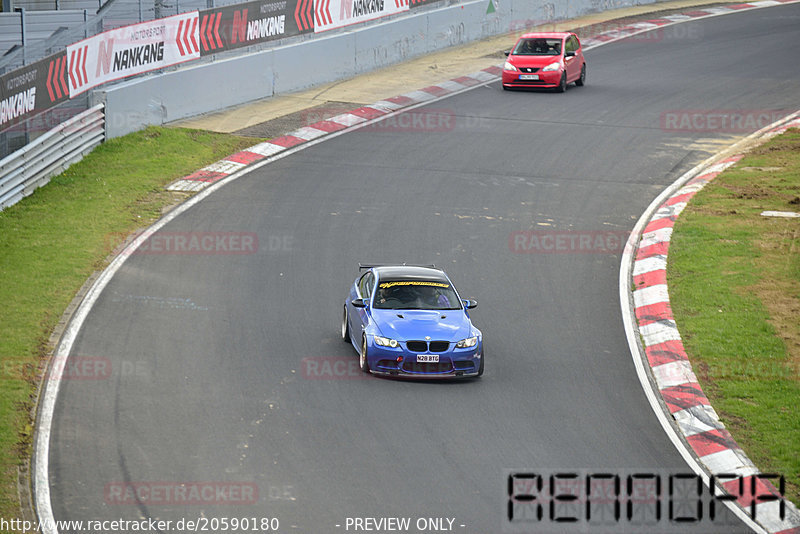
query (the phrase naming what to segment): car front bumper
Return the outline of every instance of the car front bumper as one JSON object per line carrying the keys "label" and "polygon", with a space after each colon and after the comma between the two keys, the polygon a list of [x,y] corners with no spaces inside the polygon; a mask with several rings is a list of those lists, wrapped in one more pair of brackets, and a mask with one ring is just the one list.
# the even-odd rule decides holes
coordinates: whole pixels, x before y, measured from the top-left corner
{"label": "car front bumper", "polygon": [[526,87],[553,88],[559,86],[563,70],[554,71],[539,71],[534,75],[540,78],[537,80],[521,80],[520,76],[529,74],[512,71],[503,70],[502,74],[502,82],[503,86],[508,87],[522,88]]}
{"label": "car front bumper", "polygon": [[[375,375],[421,378],[464,378],[477,376],[482,358],[482,341],[479,337],[478,343],[473,347],[459,349],[454,347],[456,343],[450,343],[448,350],[441,352],[414,352],[407,349],[404,342],[397,348],[385,347],[374,344],[373,340],[369,339],[368,358],[370,371]],[[417,355],[432,356],[438,356],[438,363],[423,363],[417,361]]]}

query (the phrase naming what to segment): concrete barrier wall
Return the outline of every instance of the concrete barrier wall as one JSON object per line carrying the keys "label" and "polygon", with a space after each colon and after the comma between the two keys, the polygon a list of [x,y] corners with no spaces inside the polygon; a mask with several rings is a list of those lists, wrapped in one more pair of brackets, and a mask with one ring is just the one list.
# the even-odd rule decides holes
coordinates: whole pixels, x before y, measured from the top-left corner
{"label": "concrete barrier wall", "polygon": [[479,0],[440,8],[413,10],[407,15],[380,23],[334,31],[270,49],[184,68],[163,74],[136,79],[94,91],[93,103],[105,103],[108,138],[120,136],[151,125],[156,125],[276,95],[305,89],[314,85],[346,78],[431,52],[540,23],[571,18],[593,12],[646,3],[655,3],[655,0],[558,0],[551,2],[540,0],[494,0],[495,11],[488,14],[489,0]]}

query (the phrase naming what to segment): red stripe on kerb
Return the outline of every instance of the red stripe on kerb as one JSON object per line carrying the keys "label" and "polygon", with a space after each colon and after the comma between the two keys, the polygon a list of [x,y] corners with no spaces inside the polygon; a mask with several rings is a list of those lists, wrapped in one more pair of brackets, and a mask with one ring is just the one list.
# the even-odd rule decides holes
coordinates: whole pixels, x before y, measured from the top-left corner
{"label": "red stripe on kerb", "polygon": [[668,199],[665,204],[670,205],[674,205],[680,203],[687,202],[697,193],[693,191],[679,195],[673,196]]}
{"label": "red stripe on kerb", "polygon": [[739,161],[745,157],[745,155],[743,154],[739,154],[724,159],[720,162],[723,163],[734,162],[734,163]]}
{"label": "red stripe on kerb", "polygon": [[[779,496],[779,492],[769,480],[753,476],[743,477],[741,483],[738,477],[732,480],[721,481],[721,485],[732,495],[737,497],[737,503],[744,508],[749,511],[754,498],[760,495],[774,495]],[[798,527],[781,532],[788,532],[797,531]],[[752,491],[755,480],[755,492]],[[765,500],[757,501],[755,502],[769,502]]]}
{"label": "red stripe on kerb", "polygon": [[645,347],[645,352],[651,367],[677,361],[684,361],[688,360],[682,342],[673,340],[662,343]]}
{"label": "red stripe on kerb", "polygon": [[716,178],[720,173],[718,172],[712,172],[703,174],[691,179],[686,185],[692,185],[696,184],[701,183],[705,184]]}
{"label": "red stripe on kerb", "polygon": [[343,129],[347,127],[347,126],[329,120],[325,120],[309,125],[311,127],[330,133],[338,131]]}
{"label": "red stripe on kerb", "polygon": [[420,90],[438,97],[446,95],[451,92],[439,86],[431,85]]}
{"label": "red stripe on kerb", "polygon": [[417,102],[415,100],[406,96],[401,95],[388,98],[384,100],[394,103],[399,105],[406,106]]}
{"label": "red stripe on kerb", "polygon": [[656,285],[666,284],[666,269],[660,269],[636,275],[633,278],[634,289],[639,289]]}
{"label": "red stripe on kerb", "polygon": [[674,386],[660,390],[660,392],[671,413],[675,413],[690,408],[698,406],[710,406],[710,403],[704,394],[699,384],[695,382]]}
{"label": "red stripe on kerb", "polygon": [[642,232],[643,234],[655,231],[666,228],[670,228],[674,226],[675,222],[671,217],[663,217],[661,218],[652,220],[647,224]]}
{"label": "red stripe on kerb", "polygon": [[687,441],[695,452],[700,456],[704,456],[725,450],[738,448],[737,444],[728,431],[724,429],[715,429],[709,431],[687,437]]}
{"label": "red stripe on kerb", "polygon": [[462,85],[467,86],[473,86],[482,83],[481,81],[471,77],[467,76],[462,76],[451,80]]}
{"label": "red stripe on kerb", "polygon": [[259,160],[264,159],[265,156],[252,152],[246,151],[242,151],[227,157],[224,160],[244,164],[248,164]]}
{"label": "red stripe on kerb", "polygon": [[649,246],[637,249],[637,253],[636,260],[646,259],[646,258],[659,255],[663,256],[667,255],[667,253],[669,246],[669,241],[664,241]]}
{"label": "red stripe on kerb", "polygon": [[371,119],[382,116],[386,114],[385,112],[371,107],[365,106],[352,111],[350,113],[360,117]]}
{"label": "red stripe on kerb", "polygon": [[635,313],[640,326],[642,326],[663,320],[673,320],[673,316],[670,303],[666,302],[661,302],[636,308]]}
{"label": "red stripe on kerb", "polygon": [[496,75],[498,76],[502,74],[502,68],[497,66],[492,66],[481,70],[490,74]]}
{"label": "red stripe on kerb", "polygon": [[286,135],[268,141],[269,143],[284,147],[285,148],[289,148],[306,142],[306,140],[290,135]]}

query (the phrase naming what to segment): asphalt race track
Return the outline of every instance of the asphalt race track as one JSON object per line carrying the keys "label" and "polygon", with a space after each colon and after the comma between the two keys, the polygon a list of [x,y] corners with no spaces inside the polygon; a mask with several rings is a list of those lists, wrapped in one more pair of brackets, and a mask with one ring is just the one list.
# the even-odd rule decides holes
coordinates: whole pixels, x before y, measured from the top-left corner
{"label": "asphalt race track", "polygon": [[[800,41],[800,5],[786,5],[691,22],[656,39],[630,39],[589,51],[587,85],[562,94],[503,91],[498,81],[410,112],[438,117],[434,127],[373,126],[338,136],[274,162],[230,183],[170,223],[164,233],[231,232],[259,239],[253,254],[135,254],[128,259],[92,309],[71,356],[111,363],[108,379],[64,380],[58,399],[50,451],[51,496],[55,519],[279,518],[281,532],[346,533],[347,518],[452,518],[455,532],[488,533],[506,529],[507,469],[690,472],[656,420],[637,379],[621,321],[618,288],[620,250],[583,253],[518,253],[511,233],[522,231],[626,234],[652,199],[683,172],[750,131],[670,131],[663,127],[664,112],[794,110],[800,106],[800,72],[788,64],[786,44]],[[339,339],[341,305],[360,261],[432,263],[445,268],[464,296],[479,300],[472,319],[484,333],[488,359],[483,379],[459,382],[413,382],[364,377],[355,372],[357,353]],[[214,497],[192,502],[174,496],[174,488],[194,485],[223,487]],[[728,519],[712,526],[684,526],[694,532],[745,532],[747,528]],[[119,491],[127,482],[152,491],[121,503]],[[559,531],[565,525],[545,521],[530,531]]]}

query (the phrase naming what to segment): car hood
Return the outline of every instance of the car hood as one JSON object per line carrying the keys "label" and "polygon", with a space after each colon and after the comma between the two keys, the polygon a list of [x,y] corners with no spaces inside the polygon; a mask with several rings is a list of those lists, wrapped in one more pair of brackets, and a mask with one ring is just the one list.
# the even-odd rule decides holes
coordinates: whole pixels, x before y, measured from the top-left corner
{"label": "car hood", "polygon": [[453,310],[384,310],[372,308],[373,320],[383,336],[401,341],[414,340],[423,340],[428,336],[433,340],[457,341],[470,336],[470,322],[463,309]]}
{"label": "car hood", "polygon": [[562,60],[561,56],[546,56],[524,55],[512,55],[508,57],[512,64],[518,67],[535,67],[542,68],[550,64]]}

